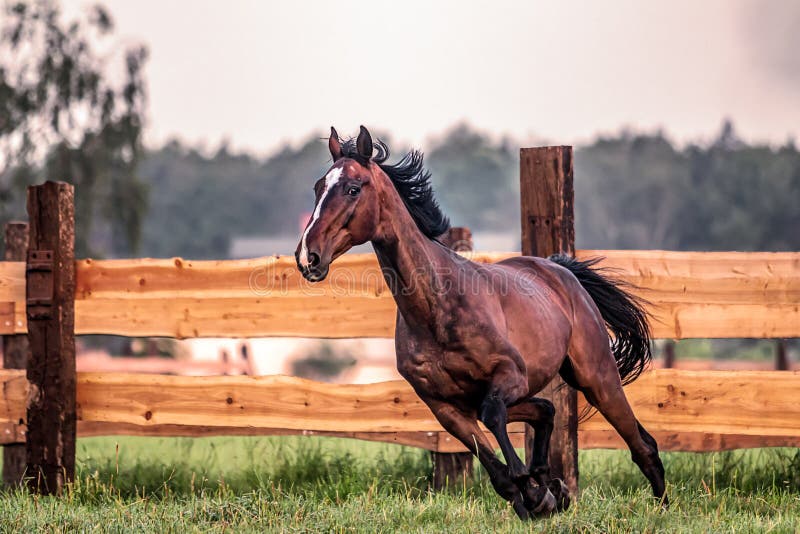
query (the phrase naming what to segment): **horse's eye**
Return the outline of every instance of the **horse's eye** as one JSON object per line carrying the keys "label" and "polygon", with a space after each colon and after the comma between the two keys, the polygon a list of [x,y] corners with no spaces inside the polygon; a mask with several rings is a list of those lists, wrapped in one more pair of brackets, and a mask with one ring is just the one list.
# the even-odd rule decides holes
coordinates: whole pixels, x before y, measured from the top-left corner
{"label": "horse's eye", "polygon": [[346,190],[346,194],[349,196],[353,196],[353,197],[357,196],[360,192],[361,188],[357,186],[348,186]]}

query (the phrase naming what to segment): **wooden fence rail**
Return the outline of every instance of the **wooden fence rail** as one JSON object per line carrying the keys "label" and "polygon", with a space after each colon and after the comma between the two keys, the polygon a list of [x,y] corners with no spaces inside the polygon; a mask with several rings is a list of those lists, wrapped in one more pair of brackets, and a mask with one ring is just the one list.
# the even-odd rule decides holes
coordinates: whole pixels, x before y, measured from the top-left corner
{"label": "wooden fence rail", "polygon": [[[393,337],[396,308],[373,255],[351,255],[342,256],[332,267],[328,280],[314,286],[302,280],[291,257],[269,257],[250,260],[213,261],[157,260],[77,260],[75,316],[77,334],[101,333],[132,336],[201,337],[244,337],[299,336],[340,338],[361,337]],[[606,257],[600,265],[616,270],[621,278],[645,289],[639,293],[652,303],[653,329],[656,338],[796,337],[800,332],[800,253],[694,252],[598,250],[578,250],[578,257]],[[0,333],[25,333],[25,267],[23,262],[4,262],[0,264]],[[474,253],[470,256],[477,261],[494,262],[517,253]],[[359,320],[335,321],[344,314]]]}
{"label": "wooden fence rail", "polygon": [[[439,452],[465,451],[442,428],[404,380],[364,385],[332,385],[286,376],[253,377],[243,376],[195,377],[110,373],[78,373],[77,386],[78,435],[204,436],[213,435],[266,435],[283,434],[330,435],[399,443]],[[800,388],[800,371],[685,371],[666,369],[647,372],[625,390],[640,421],[657,437],[663,450],[720,450],[748,446],[800,446],[800,407],[795,398]],[[0,375],[0,445],[25,441],[26,405],[29,387],[23,370],[1,370]],[[620,448],[625,447],[600,413],[579,424],[579,438],[582,448]],[[511,425],[512,436],[517,445],[522,446],[522,425]],[[579,410],[585,405],[580,395]]]}

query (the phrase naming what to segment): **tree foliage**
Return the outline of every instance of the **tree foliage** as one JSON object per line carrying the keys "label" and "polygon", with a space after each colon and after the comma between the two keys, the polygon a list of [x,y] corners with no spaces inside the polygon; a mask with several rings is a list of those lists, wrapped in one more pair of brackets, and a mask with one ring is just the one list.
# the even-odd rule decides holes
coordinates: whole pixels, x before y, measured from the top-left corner
{"label": "tree foliage", "polygon": [[586,248],[622,248],[639,249],[776,251],[783,250],[800,250],[800,153],[791,141],[781,148],[747,144],[737,139],[732,124],[726,123],[717,139],[708,146],[691,145],[679,150],[662,135],[632,135],[624,133],[614,138],[601,139],[577,151],[575,161],[576,218],[578,246]]}
{"label": "tree foliage", "polygon": [[[143,229],[143,251],[148,255],[160,257],[179,255],[192,258],[207,259],[224,257],[228,254],[231,238],[245,236],[298,235],[301,216],[313,208],[314,197],[312,189],[314,182],[330,164],[330,156],[319,136],[313,136],[297,148],[287,146],[266,160],[231,153],[224,146],[211,157],[173,142],[149,154],[139,169],[150,189],[157,193],[152,196],[150,210]],[[265,255],[279,251],[263,251]]]}
{"label": "tree foliage", "polygon": [[[609,248],[699,250],[800,250],[800,154],[792,143],[780,148],[748,145],[737,140],[730,126],[710,145],[678,148],[662,134],[638,135],[623,132],[613,137],[602,138],[576,150],[575,172],[577,243],[580,248]],[[228,255],[231,238],[249,236],[299,236],[299,219],[313,207],[312,185],[331,163],[322,135],[313,135],[297,148],[286,146],[265,160],[230,152],[225,146],[210,157],[174,142],[145,156],[139,171],[154,194],[144,229],[143,250],[146,255],[218,258]],[[496,142],[462,125],[435,141],[426,155],[438,197],[454,224],[476,230],[519,234],[518,152],[508,141]],[[403,153],[402,147],[394,147],[394,159]],[[263,250],[263,254],[288,251]]]}
{"label": "tree foliage", "polygon": [[440,202],[455,224],[483,230],[504,231],[519,225],[519,171],[518,154],[510,147],[508,142],[494,143],[487,137],[462,124],[453,128],[428,151],[426,160],[431,171]]}
{"label": "tree foliage", "polygon": [[[58,7],[50,1],[41,0],[6,4],[0,38],[0,198],[3,202],[0,217],[4,220],[24,215],[25,186],[45,180],[62,180],[76,185],[76,248],[79,254],[124,254],[135,250],[139,242],[142,218],[146,209],[147,189],[135,172],[142,153],[141,135],[145,104],[143,69],[147,54],[144,47],[134,46],[121,51],[112,40],[113,22],[103,7],[94,7],[86,19],[63,23]],[[92,224],[96,219],[105,224]]]}

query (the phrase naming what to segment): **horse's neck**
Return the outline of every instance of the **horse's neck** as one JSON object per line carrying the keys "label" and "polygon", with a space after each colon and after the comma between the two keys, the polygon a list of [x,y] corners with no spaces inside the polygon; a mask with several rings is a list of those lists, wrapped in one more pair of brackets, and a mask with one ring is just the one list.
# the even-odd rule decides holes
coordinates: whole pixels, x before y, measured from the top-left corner
{"label": "horse's neck", "polygon": [[442,297],[441,288],[446,286],[442,279],[455,273],[456,266],[447,250],[441,245],[427,238],[418,228],[401,203],[401,212],[382,225],[383,234],[379,240],[373,241],[373,246],[381,266],[384,277],[405,320],[410,323],[432,324],[435,320],[438,299]]}

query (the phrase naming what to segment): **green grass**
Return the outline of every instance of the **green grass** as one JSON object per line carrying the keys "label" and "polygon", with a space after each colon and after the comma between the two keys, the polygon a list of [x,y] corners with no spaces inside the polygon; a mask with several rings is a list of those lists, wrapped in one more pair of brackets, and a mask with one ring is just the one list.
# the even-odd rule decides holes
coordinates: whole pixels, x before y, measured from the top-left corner
{"label": "green grass", "polygon": [[[776,344],[774,339],[738,339],[685,339],[675,342],[675,355],[678,360],[684,359],[693,360],[731,360],[765,362],[775,361]],[[793,360],[800,344],[793,340],[789,340],[787,346],[789,359]],[[661,354],[664,341],[659,340],[656,344],[656,354]]]}
{"label": "green grass", "polygon": [[21,490],[0,495],[0,528],[4,532],[66,531],[155,532],[227,531],[420,532],[753,532],[800,532],[800,451],[789,449],[743,451],[715,454],[665,453],[664,457],[673,507],[662,513],[626,452],[591,451],[580,454],[583,494],[567,513],[523,524],[491,489],[482,470],[476,470],[476,483],[439,493],[428,491],[430,460],[426,452],[390,445],[336,439],[291,437],[287,438],[95,438],[78,440],[78,481],[63,498],[34,497]]}

